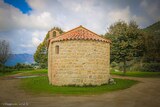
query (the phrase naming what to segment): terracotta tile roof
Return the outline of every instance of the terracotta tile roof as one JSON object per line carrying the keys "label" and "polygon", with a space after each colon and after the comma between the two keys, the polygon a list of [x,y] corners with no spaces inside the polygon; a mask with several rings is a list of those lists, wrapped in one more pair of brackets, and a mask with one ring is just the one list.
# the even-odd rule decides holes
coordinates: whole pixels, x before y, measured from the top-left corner
{"label": "terracotta tile roof", "polygon": [[101,36],[100,36],[93,32],[81,26],[78,27],[73,29],[65,33],[64,33],[61,35],[52,39],[51,42],[61,41],[72,40],[92,40],[106,42],[110,43],[112,42],[108,39],[104,38]]}

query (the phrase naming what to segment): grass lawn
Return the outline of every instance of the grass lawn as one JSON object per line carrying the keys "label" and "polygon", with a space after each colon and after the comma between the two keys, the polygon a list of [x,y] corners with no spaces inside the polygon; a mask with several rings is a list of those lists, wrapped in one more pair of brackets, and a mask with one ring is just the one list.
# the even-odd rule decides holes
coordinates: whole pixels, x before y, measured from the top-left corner
{"label": "grass lawn", "polygon": [[128,88],[137,83],[139,82],[134,80],[119,79],[115,79],[116,83],[117,84],[112,84],[99,86],[95,87],[91,86],[84,87],[66,86],[59,87],[61,86],[55,86],[49,85],[48,78],[45,76],[41,77],[38,77],[22,79],[21,88],[28,92],[30,92],[36,94],[42,93],[45,94],[55,94],[72,95],[80,95],[93,94],[104,93],[113,91],[120,90]]}
{"label": "grass lawn", "polygon": [[47,74],[47,69],[39,69],[35,70],[21,70],[9,72],[4,73],[6,72],[0,72],[0,76],[5,76],[12,75],[16,74],[21,73],[20,75],[25,75],[23,76],[32,75],[36,75]]}
{"label": "grass lawn", "polygon": [[111,71],[111,74],[114,75],[127,76],[134,77],[160,77],[160,72],[127,72],[125,73],[127,74],[123,75],[123,72],[118,71],[120,72]]}
{"label": "grass lawn", "polygon": [[47,72],[47,69],[35,69],[37,70],[32,70],[24,71],[21,75],[25,76],[32,75],[40,75],[47,74],[48,70]]}
{"label": "grass lawn", "polygon": [[[116,72],[113,68],[111,71],[112,76],[113,75],[127,76],[134,77],[160,77],[160,72],[127,72],[126,75],[123,75],[123,73],[119,71],[120,72]],[[9,72],[4,73],[0,72],[0,76],[4,76],[16,74],[21,73],[20,75],[26,76],[31,75],[40,75],[47,74],[47,69],[39,69],[35,70],[21,70],[17,71]]]}
{"label": "grass lawn", "polygon": [[[75,95],[80,95],[93,94],[104,93],[112,91],[120,90],[128,88],[137,83],[138,83],[138,81],[122,79],[116,79],[114,80],[118,83],[116,84],[110,85],[104,85],[95,87],[91,86],[85,87],[80,87],[70,86],[68,87],[64,86],[62,87],[49,85],[49,84],[47,76],[41,76],[39,77],[30,78],[22,79],[21,82],[21,88],[22,88],[27,91],[33,93],[37,94],[40,93],[58,94]],[[32,75],[46,75],[47,73],[47,69],[40,69],[36,70],[28,70],[14,71],[9,73],[1,74],[0,75],[1,76],[11,75],[15,74],[20,73],[19,75],[25,76]],[[160,72],[127,72],[125,76],[138,77],[160,77]],[[112,75],[117,75],[124,76],[122,72],[115,72],[113,69],[111,72]]]}
{"label": "grass lawn", "polygon": [[14,71],[10,72],[0,72],[0,76],[5,76],[12,75],[23,72],[21,71]]}

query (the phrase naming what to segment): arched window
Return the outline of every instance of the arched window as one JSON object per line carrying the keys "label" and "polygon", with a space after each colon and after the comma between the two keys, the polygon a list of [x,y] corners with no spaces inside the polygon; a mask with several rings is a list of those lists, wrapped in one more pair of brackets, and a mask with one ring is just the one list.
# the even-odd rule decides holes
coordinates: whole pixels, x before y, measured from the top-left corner
{"label": "arched window", "polygon": [[56,37],[56,31],[53,31],[53,37]]}
{"label": "arched window", "polygon": [[57,44],[55,48],[55,53],[58,54],[59,54],[59,46]]}

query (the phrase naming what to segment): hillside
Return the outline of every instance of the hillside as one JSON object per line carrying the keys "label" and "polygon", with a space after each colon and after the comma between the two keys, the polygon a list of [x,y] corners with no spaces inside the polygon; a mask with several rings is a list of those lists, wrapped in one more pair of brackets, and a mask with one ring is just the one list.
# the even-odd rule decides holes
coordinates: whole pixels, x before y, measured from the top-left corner
{"label": "hillside", "polygon": [[143,29],[145,31],[151,34],[151,35],[157,37],[155,38],[160,38],[160,21],[157,22]]}
{"label": "hillside", "polygon": [[24,53],[25,54],[12,54],[5,64],[7,66],[13,66],[17,64],[17,63],[21,63],[30,64],[34,62],[34,59],[32,54],[28,54]]}
{"label": "hillside", "polygon": [[153,30],[157,29],[157,31],[160,27],[160,21],[159,21],[155,23],[145,28],[145,29],[149,30]]}
{"label": "hillside", "polygon": [[[160,21],[157,22],[143,29],[146,33],[147,31],[148,36],[150,37],[151,41],[155,42],[155,46],[156,45],[160,45]],[[158,47],[159,47],[160,46],[158,46]]]}
{"label": "hillside", "polygon": [[160,44],[160,21],[157,22],[149,26],[144,29],[143,29],[146,33],[147,34],[146,37],[146,58],[147,62],[160,62],[160,46],[159,48]]}

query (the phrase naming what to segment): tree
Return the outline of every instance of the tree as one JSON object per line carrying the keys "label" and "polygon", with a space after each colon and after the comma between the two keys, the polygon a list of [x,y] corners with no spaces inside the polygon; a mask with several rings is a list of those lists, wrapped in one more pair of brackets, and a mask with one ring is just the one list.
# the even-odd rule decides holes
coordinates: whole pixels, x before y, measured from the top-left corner
{"label": "tree", "polygon": [[130,22],[128,25],[126,22],[122,21],[118,21],[110,26],[109,29],[108,33],[107,33],[104,35],[112,40],[111,51],[111,61],[119,62],[123,62],[123,72],[125,75],[126,71],[126,67],[127,61],[133,60],[134,57],[141,57],[143,55],[144,49],[143,33],[142,32],[138,27],[138,26],[135,21],[130,21]]}
{"label": "tree", "polygon": [[[37,62],[40,66],[42,68],[47,68],[48,62],[48,54],[47,45],[47,41],[49,37],[49,33],[47,33],[45,38],[42,43],[41,42],[37,48],[36,53],[35,51],[34,58],[35,62]],[[60,34],[64,33],[63,32],[63,30],[62,29],[58,27],[55,27],[51,30],[56,29],[58,31],[59,31]]]}
{"label": "tree", "polygon": [[0,63],[3,67],[5,63],[9,57],[11,53],[10,49],[9,42],[8,42],[4,40],[0,40]]}
{"label": "tree", "polygon": [[159,63],[160,61],[160,47],[159,49],[160,43],[160,35],[159,37],[160,33],[160,21],[159,21],[155,23],[143,29],[143,30],[145,34],[145,42],[146,50],[144,58],[144,62],[151,63]]}
{"label": "tree", "polygon": [[36,53],[35,51],[34,58],[35,62],[37,62],[42,68],[46,68],[47,66],[47,60],[48,56],[47,47],[46,47],[44,42],[42,42],[37,48]]}

